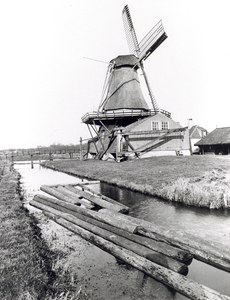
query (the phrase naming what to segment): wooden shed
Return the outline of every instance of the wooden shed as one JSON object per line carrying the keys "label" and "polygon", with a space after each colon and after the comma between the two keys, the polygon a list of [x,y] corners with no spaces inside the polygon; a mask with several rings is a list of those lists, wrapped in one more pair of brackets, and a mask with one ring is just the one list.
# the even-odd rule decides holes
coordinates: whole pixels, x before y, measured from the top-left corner
{"label": "wooden shed", "polygon": [[216,155],[221,154],[226,155],[230,153],[230,127],[224,127],[222,128],[217,128],[211,132],[206,136],[196,143],[195,142],[195,146],[199,146],[200,152],[201,154],[210,153],[215,153]]}

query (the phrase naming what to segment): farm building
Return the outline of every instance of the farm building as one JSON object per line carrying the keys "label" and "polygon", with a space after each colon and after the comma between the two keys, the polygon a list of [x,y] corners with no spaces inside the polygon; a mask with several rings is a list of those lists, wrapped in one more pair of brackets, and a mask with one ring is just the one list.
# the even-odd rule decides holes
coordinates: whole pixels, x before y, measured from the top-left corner
{"label": "farm building", "polygon": [[194,145],[197,143],[197,142],[208,134],[207,130],[202,127],[201,127],[197,125],[193,125],[189,130],[190,139],[191,145],[191,149],[192,153],[196,153],[199,152],[199,147]]}
{"label": "farm building", "polygon": [[195,146],[199,146],[200,152],[202,154],[209,153],[222,154],[226,155],[230,153],[230,127],[226,127],[222,128],[217,128],[204,137],[199,141],[195,144]]}

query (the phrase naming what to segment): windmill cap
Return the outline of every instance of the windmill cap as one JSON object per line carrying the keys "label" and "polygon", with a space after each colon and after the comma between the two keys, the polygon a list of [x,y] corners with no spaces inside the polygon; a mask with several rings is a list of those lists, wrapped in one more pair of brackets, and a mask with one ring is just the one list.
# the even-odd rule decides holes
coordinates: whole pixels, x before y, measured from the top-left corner
{"label": "windmill cap", "polygon": [[129,66],[132,67],[137,66],[134,68],[138,69],[139,67],[139,61],[137,57],[135,55],[131,54],[132,55],[120,55],[110,61],[110,63],[112,63],[116,65],[113,67],[117,68],[125,66]]}

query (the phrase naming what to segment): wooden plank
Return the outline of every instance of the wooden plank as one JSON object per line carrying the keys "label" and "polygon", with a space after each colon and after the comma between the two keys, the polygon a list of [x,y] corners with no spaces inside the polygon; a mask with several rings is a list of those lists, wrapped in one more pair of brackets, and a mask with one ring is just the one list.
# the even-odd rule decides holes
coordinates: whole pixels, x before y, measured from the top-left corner
{"label": "wooden plank", "polygon": [[[50,206],[56,208],[56,204],[60,208],[57,208],[64,212],[68,212],[68,210],[80,213],[81,214],[94,218],[100,221],[105,223],[104,218],[99,215],[98,212],[74,205],[55,198],[45,197],[42,195],[35,195],[33,199],[38,202],[49,205]],[[130,221],[128,220],[123,222],[122,221],[122,225],[120,225],[121,229],[122,229],[131,233],[133,233],[137,232],[137,226]],[[117,227],[117,222],[118,221],[113,218],[108,217],[107,219],[106,217],[106,223],[107,223],[113,226]]]}
{"label": "wooden plank", "polygon": [[152,250],[142,245],[130,240],[109,231],[103,228],[93,225],[74,216],[64,213],[35,201],[31,204],[45,211],[47,211],[85,229],[114,243],[125,248],[134,252],[156,263],[172,270],[175,272],[182,274],[187,275],[188,271],[188,267],[184,264],[162,254]]}
{"label": "wooden plank", "polygon": [[230,297],[221,294],[213,290],[190,279],[185,276],[172,271],[149,260],[133,252],[115,244],[103,238],[67,221],[61,218],[55,218],[54,221],[58,224],[79,235],[86,240],[118,258],[122,260],[143,272],[155,279],[163,283],[184,295],[190,299],[197,300],[230,300]]}
{"label": "wooden plank", "polygon": [[75,204],[78,203],[83,205],[89,209],[95,208],[94,207],[94,203],[93,205],[88,201],[85,200],[80,197],[76,197],[78,196],[72,197],[71,195],[67,195],[62,193],[55,188],[54,187],[50,187],[45,185],[42,185],[40,188],[42,191],[47,193],[63,201],[68,202]]}
{"label": "wooden plank", "polygon": [[95,204],[90,201],[86,199],[83,199],[81,195],[75,193],[68,189],[64,186],[58,185],[58,186],[54,188],[57,191],[64,195],[73,199],[81,199],[79,200],[83,203],[81,204],[85,203],[89,204],[84,206],[87,208],[89,208],[88,205],[91,205],[93,209],[94,207],[95,209]]}
{"label": "wooden plank", "polygon": [[173,232],[158,226],[153,223],[127,215],[125,216],[107,209],[101,209],[99,212],[102,219],[104,215],[108,218],[112,218],[116,219],[118,223],[122,223],[124,219],[129,221],[137,225],[137,232],[142,235],[156,240],[163,241],[173,246],[175,246],[188,251],[197,259],[211,265],[223,270],[230,272],[230,254],[220,245],[216,248],[213,244],[201,241],[190,235],[182,234],[178,234],[178,232]]}
{"label": "wooden plank", "polygon": [[89,200],[100,207],[109,209],[122,213],[128,213],[129,209],[130,208],[126,207],[119,205],[119,203],[112,203],[105,200],[99,197],[89,193],[85,191],[82,191],[76,188],[66,185],[65,188],[69,189],[77,194],[82,197]]}
{"label": "wooden plank", "polygon": [[[100,193],[95,192],[95,191],[87,186],[85,186],[81,184],[77,184],[73,186],[78,186],[90,192],[94,195],[96,195],[107,201],[112,203],[117,204],[123,207],[124,207],[128,212],[130,208],[122,203],[118,202],[115,200],[104,195],[103,195]],[[68,187],[69,187],[74,185],[68,185]]]}

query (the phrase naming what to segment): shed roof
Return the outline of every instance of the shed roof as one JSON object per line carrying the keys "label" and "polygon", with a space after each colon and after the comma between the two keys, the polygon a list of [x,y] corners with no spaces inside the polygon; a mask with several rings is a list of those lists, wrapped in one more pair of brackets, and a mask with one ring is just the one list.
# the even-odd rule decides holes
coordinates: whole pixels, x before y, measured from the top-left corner
{"label": "shed roof", "polygon": [[226,127],[222,128],[217,128],[211,132],[210,133],[195,144],[196,146],[209,145],[226,144],[230,144],[230,127]]}
{"label": "shed roof", "polygon": [[202,132],[206,132],[207,135],[207,130],[202,127],[198,125],[193,125],[189,130],[189,132],[190,138],[195,139],[199,139],[203,137]]}

